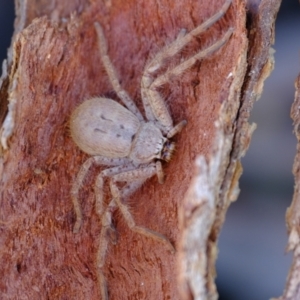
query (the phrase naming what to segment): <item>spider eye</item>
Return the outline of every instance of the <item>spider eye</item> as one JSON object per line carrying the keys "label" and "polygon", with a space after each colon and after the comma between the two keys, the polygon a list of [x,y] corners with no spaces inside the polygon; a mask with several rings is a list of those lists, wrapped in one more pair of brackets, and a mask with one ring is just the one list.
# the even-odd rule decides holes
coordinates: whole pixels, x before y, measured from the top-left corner
{"label": "spider eye", "polygon": [[173,142],[167,141],[164,146],[161,153],[161,159],[167,162],[169,162],[171,159],[175,149],[175,143]]}

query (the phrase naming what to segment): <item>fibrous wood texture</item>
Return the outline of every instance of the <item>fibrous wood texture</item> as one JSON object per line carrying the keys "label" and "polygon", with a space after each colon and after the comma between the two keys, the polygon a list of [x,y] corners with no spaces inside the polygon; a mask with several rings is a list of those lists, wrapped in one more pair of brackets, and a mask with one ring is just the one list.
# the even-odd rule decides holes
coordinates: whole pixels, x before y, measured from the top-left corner
{"label": "fibrous wood texture", "polygon": [[[95,261],[101,227],[94,208],[93,182],[101,168],[92,168],[80,194],[84,217],[84,224],[79,234],[73,235],[74,213],[70,196],[70,187],[81,165],[87,157],[73,144],[68,131],[68,120],[73,109],[85,99],[100,95],[116,99],[101,63],[93,23],[98,20],[104,28],[109,48],[109,54],[117,70],[122,85],[141,108],[140,79],[146,61],[164,46],[174,40],[182,27],[191,30],[218,11],[225,1],[218,0],[209,1],[134,1],[31,1],[18,1],[13,47],[8,57],[8,75],[3,77],[2,94],[9,103],[9,109],[2,130],[1,142],[4,149],[1,160],[0,269],[3,275],[0,279],[1,299],[100,299]],[[176,255],[171,254],[160,244],[130,231],[119,213],[114,214],[114,223],[118,232],[118,244],[109,246],[104,272],[107,279],[110,299],[216,299],[217,293],[214,284],[214,265],[217,253],[216,242],[228,205],[238,196],[238,179],[241,173],[240,159],[247,149],[254,127],[247,122],[253,103],[261,93],[263,82],[273,66],[270,46],[273,41],[273,27],[280,0],[245,3],[240,0],[234,0],[225,16],[208,30],[195,39],[182,53],[166,63],[174,66],[181,60],[210,45],[224,34],[230,26],[234,28],[233,36],[220,50],[196,65],[179,78],[175,78],[161,89],[175,122],[186,118],[189,124],[176,139],[177,152],[170,164],[164,166],[167,181],[161,186],[154,177],[127,201],[137,223],[167,236],[178,250]],[[246,4],[249,12],[246,28]],[[110,196],[107,189],[107,202]]]}

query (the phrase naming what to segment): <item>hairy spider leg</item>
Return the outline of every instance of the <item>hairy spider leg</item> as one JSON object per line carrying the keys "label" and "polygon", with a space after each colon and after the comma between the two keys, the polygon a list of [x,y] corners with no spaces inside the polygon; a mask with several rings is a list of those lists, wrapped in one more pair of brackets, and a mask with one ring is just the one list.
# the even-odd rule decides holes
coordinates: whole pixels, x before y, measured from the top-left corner
{"label": "hairy spider leg", "polygon": [[[111,166],[117,166],[126,165],[130,164],[130,160],[127,158],[109,158],[101,156],[94,156],[87,159],[82,165],[72,186],[71,191],[71,197],[73,204],[76,217],[75,226],[74,224],[73,231],[74,233],[78,233],[82,224],[82,219],[83,219],[81,207],[79,201],[79,191],[83,184],[83,182],[92,164]],[[98,211],[98,215],[100,212],[102,207],[100,203],[102,199],[99,195],[96,194],[96,207]],[[99,190],[98,184],[99,184],[96,180],[95,191]]]}
{"label": "hairy spider leg", "polygon": [[94,25],[97,33],[98,39],[98,43],[102,62],[107,73],[110,81],[114,90],[118,96],[123,102],[128,109],[141,121],[145,121],[142,115],[134,102],[128,94],[121,86],[118,79],[115,69],[109,57],[107,52],[108,52],[106,40],[104,34],[103,29],[99,23],[95,21]]}
{"label": "hairy spider leg", "polygon": [[205,57],[220,48],[229,38],[232,32],[231,28],[222,39],[206,49],[201,51],[183,63],[161,75],[157,79],[153,79],[153,73],[159,69],[163,65],[163,61],[167,58],[175,55],[195,37],[206,30],[221,18],[226,12],[231,4],[232,0],[226,0],[222,7],[217,13],[194,29],[192,31],[185,34],[183,30],[181,30],[176,40],[162,49],[146,66],[141,81],[141,91],[142,99],[146,114],[148,120],[157,120],[164,128],[165,126],[167,132],[172,130],[173,124],[171,116],[165,103],[160,95],[156,90],[159,87],[168,82],[169,76],[177,76],[193,65],[196,61]]}

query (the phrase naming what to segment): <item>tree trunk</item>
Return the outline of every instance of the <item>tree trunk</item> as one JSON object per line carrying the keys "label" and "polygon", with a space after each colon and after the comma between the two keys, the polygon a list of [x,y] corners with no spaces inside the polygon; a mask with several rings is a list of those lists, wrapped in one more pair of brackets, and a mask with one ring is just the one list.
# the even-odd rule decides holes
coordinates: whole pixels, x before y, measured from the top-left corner
{"label": "tree trunk", "polygon": [[[99,95],[119,101],[112,88],[101,62],[94,25],[95,20],[103,25],[109,49],[109,55],[116,69],[122,86],[136,102],[137,106],[143,111],[140,90],[141,75],[147,61],[163,47],[175,40],[182,28],[190,31],[216,13],[226,0],[198,1],[187,0],[169,1],[108,0],[96,1],[75,0],[69,1],[21,1],[16,1],[17,15],[13,45],[8,54],[7,67],[8,75],[2,77],[1,101],[8,101],[8,110],[2,110],[2,114],[7,113],[2,129],[1,143],[4,151],[1,158],[0,267],[1,272],[0,287],[1,299],[101,299],[101,288],[97,282],[98,272],[96,257],[101,229],[101,223],[95,211],[93,185],[101,167],[93,167],[81,188],[80,197],[83,214],[83,226],[78,234],[73,233],[75,218],[70,189],[82,164],[89,156],[77,148],[70,136],[68,128],[69,117],[74,108],[87,99]],[[195,38],[182,53],[167,61],[166,68],[174,66],[220,39],[231,26],[234,30],[231,38],[222,48],[196,64],[178,78],[174,77],[160,91],[167,103],[175,124],[184,119],[189,123],[175,139],[177,150],[171,162],[163,166],[167,178],[162,186],[155,177],[147,181],[127,202],[137,224],[158,232],[168,237],[178,251],[174,256],[163,244],[131,231],[118,210],[113,217],[118,236],[117,245],[109,244],[103,271],[108,285],[109,299],[217,299],[214,266],[217,254],[216,243],[228,206],[238,195],[238,180],[242,170],[240,160],[247,150],[255,126],[247,123],[253,103],[261,94],[264,81],[272,69],[272,50],[274,23],[280,0],[245,1],[233,0],[225,16],[206,31]],[[112,196],[106,188],[106,205]],[[249,15],[246,21],[246,5]]]}

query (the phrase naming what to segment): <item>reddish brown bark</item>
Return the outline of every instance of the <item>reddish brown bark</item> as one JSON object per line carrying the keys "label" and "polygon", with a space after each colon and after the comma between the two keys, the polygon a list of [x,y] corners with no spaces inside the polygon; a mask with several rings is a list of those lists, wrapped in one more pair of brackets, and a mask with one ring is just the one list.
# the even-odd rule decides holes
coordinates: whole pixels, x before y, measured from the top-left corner
{"label": "reddish brown bark", "polygon": [[[0,269],[3,275],[0,281],[0,292],[3,299],[100,299],[95,262],[101,226],[94,209],[93,183],[100,168],[92,169],[80,194],[84,218],[83,226],[79,234],[73,235],[74,213],[70,196],[70,187],[81,165],[87,157],[75,145],[69,136],[68,123],[70,113],[82,101],[98,94],[117,99],[101,65],[93,22],[98,21],[103,25],[109,47],[109,54],[117,70],[122,85],[141,108],[140,85],[141,74],[148,58],[175,39],[181,28],[192,29],[219,10],[224,1],[134,1],[28,1],[28,7],[21,6],[15,29],[21,33],[15,37],[13,64],[9,78],[9,101],[16,100],[15,125],[8,147],[1,160]],[[253,100],[259,95],[262,82],[270,70],[269,50],[272,39],[272,28],[279,1],[262,1],[261,7],[250,6],[251,32],[247,34],[245,2],[235,0],[224,17],[187,47],[182,56],[188,57],[219,39],[232,26],[235,31],[227,44],[208,58],[198,63],[180,78],[174,78],[162,91],[175,122],[187,118],[189,124],[176,139],[177,152],[170,164],[164,166],[167,181],[161,186],[154,177],[150,180],[128,201],[136,223],[166,235],[179,249],[183,244],[178,226],[178,212],[187,207],[181,204],[192,179],[195,159],[201,154],[212,158],[216,132],[215,121],[221,121],[222,134],[230,143],[223,149],[224,161],[220,170],[220,199],[207,248],[209,262],[207,278],[208,299],[214,299],[215,292],[213,284],[215,253],[213,248],[229,202],[237,197],[237,181],[240,174],[239,160],[246,150],[252,131],[247,122]],[[104,270],[111,299],[179,299],[179,291],[176,279],[176,257],[167,251],[163,245],[130,231],[120,214],[116,212],[114,219],[118,234],[118,244],[109,246]],[[260,19],[267,8],[269,12],[267,21]],[[179,64],[180,55],[170,61],[171,65]],[[247,63],[248,39],[250,35],[250,50]],[[107,189],[107,202],[110,196]]]}

